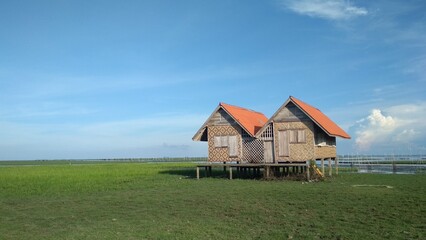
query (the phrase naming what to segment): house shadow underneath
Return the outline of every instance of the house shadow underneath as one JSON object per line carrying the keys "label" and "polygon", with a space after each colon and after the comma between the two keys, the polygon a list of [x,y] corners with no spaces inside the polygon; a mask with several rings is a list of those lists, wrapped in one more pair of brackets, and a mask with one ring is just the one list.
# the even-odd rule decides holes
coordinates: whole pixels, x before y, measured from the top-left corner
{"label": "house shadow underneath", "polygon": [[[193,168],[179,168],[161,171],[158,173],[162,174],[175,175],[183,177],[181,178],[193,179],[197,179],[196,174],[196,169],[195,167]],[[224,171],[220,169],[212,169],[211,173],[204,170],[200,171],[200,178],[224,178],[228,179],[229,177],[228,171]],[[233,178],[244,179],[262,179],[263,175],[262,174],[244,173],[234,173]]]}

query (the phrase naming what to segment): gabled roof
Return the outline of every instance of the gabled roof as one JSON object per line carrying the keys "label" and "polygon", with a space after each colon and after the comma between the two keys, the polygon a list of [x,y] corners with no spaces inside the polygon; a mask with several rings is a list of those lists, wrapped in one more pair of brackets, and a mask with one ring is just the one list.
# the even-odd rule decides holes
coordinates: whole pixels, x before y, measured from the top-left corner
{"label": "gabled roof", "polygon": [[352,138],[342,129],[318,109],[294,97],[290,96],[289,98],[274,114],[263,127],[259,132],[258,130],[256,137],[260,137],[260,135],[264,130],[273,120],[277,115],[285,107],[291,102],[296,106],[304,113],[319,127],[326,132],[329,136],[346,138],[347,139]]}
{"label": "gabled roof", "polygon": [[223,103],[219,103],[219,106],[215,109],[211,115],[193,137],[193,140],[200,141],[203,134],[210,120],[213,116],[219,109],[223,109],[226,113],[230,115],[232,119],[244,129],[250,136],[254,137],[258,130],[260,130],[264,124],[268,121],[267,117],[264,114],[248,109]]}
{"label": "gabled roof", "polygon": [[230,104],[220,103],[220,105],[245,131],[253,137],[254,137],[258,130],[260,130],[264,124],[268,121],[268,118],[263,114],[262,113],[247,109],[236,106],[228,105]]}
{"label": "gabled roof", "polygon": [[292,102],[309,117],[313,121],[329,135],[332,136],[342,137],[343,138],[350,139],[351,137],[341,128],[329,118],[318,109],[298,99],[291,96],[289,97],[290,101]]}

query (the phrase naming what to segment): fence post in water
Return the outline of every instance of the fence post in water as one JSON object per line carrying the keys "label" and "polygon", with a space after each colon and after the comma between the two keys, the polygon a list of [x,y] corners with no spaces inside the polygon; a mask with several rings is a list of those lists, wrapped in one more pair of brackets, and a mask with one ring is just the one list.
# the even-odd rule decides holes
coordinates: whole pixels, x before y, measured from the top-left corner
{"label": "fence post in water", "polygon": [[339,158],[338,155],[335,159],[335,165],[336,175],[338,175],[339,169],[338,167],[339,163],[338,164],[339,160]]}
{"label": "fence post in water", "polygon": [[392,164],[393,175],[394,174],[398,173],[397,172],[397,167],[394,161]]}

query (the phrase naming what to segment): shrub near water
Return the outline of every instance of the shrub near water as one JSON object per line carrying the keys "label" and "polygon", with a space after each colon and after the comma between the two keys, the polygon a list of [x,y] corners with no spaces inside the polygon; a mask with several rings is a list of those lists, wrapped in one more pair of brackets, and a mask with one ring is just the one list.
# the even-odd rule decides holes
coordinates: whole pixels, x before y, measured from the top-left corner
{"label": "shrub near water", "polygon": [[168,238],[189,239],[285,239],[290,238],[357,239],[361,238],[382,239],[408,238],[421,239],[425,237],[425,191],[426,175],[388,175],[346,174],[318,183],[305,183],[297,181],[228,180],[224,178],[203,178],[198,181],[194,179],[195,168],[190,164],[160,164],[117,163],[111,164],[34,166],[30,167],[0,167],[0,238],[5,239],[160,239]]}

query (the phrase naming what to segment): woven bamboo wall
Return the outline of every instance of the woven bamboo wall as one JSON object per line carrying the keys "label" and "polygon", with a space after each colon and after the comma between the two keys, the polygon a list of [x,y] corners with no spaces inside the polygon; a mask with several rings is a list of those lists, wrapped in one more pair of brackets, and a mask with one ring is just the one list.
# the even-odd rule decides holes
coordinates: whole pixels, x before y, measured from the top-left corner
{"label": "woven bamboo wall", "polygon": [[334,146],[315,146],[315,158],[318,159],[332,158],[336,158],[336,147]]}
{"label": "woven bamboo wall", "polygon": [[[274,141],[275,157],[276,161],[304,161],[313,159],[315,154],[314,145],[314,125],[312,121],[305,121],[301,122],[282,122],[274,123]],[[283,130],[291,130],[294,129],[306,129],[306,143],[289,143],[289,157],[280,157],[278,153],[279,146],[278,137],[278,131]]]}
{"label": "woven bamboo wall", "polygon": [[[241,127],[234,125],[230,126],[208,126],[208,152],[209,150],[208,159],[211,162],[238,161],[241,161],[241,148],[242,150],[241,141],[242,143],[241,134]],[[237,136],[238,148],[238,157],[229,157],[229,151],[227,147],[216,148],[214,144],[214,136]]]}

